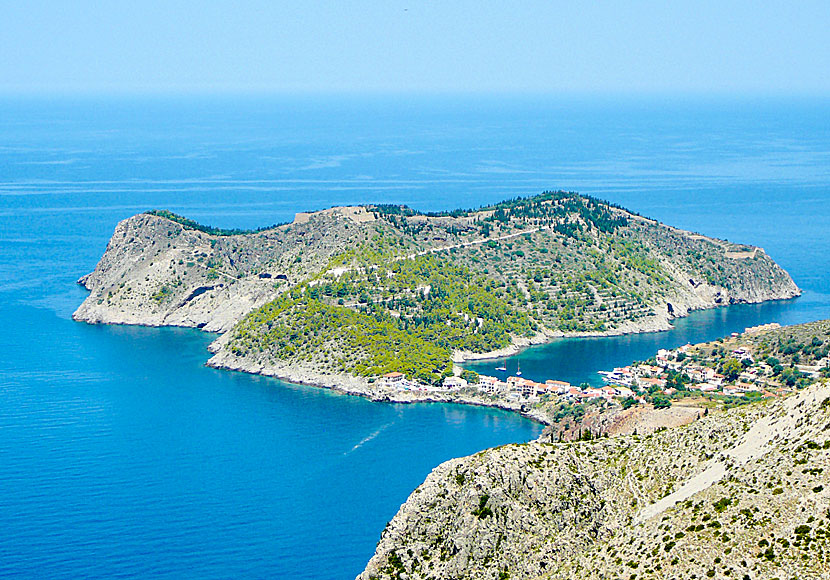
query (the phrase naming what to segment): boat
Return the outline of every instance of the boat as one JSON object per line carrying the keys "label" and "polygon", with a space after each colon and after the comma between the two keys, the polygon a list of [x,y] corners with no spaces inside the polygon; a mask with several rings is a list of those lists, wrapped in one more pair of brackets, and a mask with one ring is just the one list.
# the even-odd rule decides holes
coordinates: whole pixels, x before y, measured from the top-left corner
{"label": "boat", "polygon": [[506,366],[502,365],[503,366],[496,367],[495,370],[497,371],[506,372]]}
{"label": "boat", "polygon": [[516,376],[521,376],[522,374],[520,368],[520,362],[517,362],[517,367]]}
{"label": "boat", "polygon": [[602,379],[605,384],[616,384],[628,386],[633,385],[633,376],[629,373],[623,372],[623,370],[615,367],[614,371],[598,371],[598,374],[602,375]]}

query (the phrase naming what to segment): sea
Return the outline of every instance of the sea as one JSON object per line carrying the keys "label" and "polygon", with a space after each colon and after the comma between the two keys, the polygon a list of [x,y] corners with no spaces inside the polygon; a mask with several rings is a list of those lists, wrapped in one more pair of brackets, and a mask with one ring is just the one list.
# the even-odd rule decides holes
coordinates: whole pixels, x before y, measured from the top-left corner
{"label": "sea", "polygon": [[712,339],[764,322],[789,324],[830,317],[830,101],[803,98],[500,96],[305,96],[197,96],[5,97],[0,100],[0,332],[0,576],[18,578],[246,578],[351,579],[362,570],[385,526],[415,487],[441,462],[497,445],[533,440],[542,426],[509,412],[448,404],[383,404],[272,379],[206,368],[207,346],[216,337],[193,329],[86,325],[70,318],[87,293],[75,281],[95,267],[117,222],[141,211],[161,207],[221,228],[254,227],[292,220],[295,212],[368,202],[401,203],[423,211],[473,207],[557,188],[590,194],[678,227],[762,247],[789,272],[804,292],[798,299],[693,313],[667,332],[619,337],[558,340],[503,360],[468,365],[489,375],[502,362],[527,377],[597,383],[597,372],[651,356],[659,348]]}

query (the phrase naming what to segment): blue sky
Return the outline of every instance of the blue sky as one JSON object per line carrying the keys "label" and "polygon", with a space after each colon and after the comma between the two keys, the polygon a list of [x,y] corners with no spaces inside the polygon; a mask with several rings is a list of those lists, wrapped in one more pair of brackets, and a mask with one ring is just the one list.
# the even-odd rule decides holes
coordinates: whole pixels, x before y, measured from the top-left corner
{"label": "blue sky", "polygon": [[146,93],[189,92],[344,93],[380,92],[423,93],[686,93],[800,95],[830,95],[830,1],[575,2],[415,1],[260,2],[190,1],[71,2],[35,0],[24,2],[3,1],[0,22],[0,92],[11,93]]}

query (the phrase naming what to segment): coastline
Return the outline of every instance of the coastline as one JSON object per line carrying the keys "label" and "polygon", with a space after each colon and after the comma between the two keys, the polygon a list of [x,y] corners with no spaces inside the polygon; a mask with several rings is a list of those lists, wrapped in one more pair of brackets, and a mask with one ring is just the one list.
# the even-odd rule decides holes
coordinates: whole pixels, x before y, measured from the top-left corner
{"label": "coastline", "polygon": [[675,328],[671,321],[686,318],[692,313],[725,308],[741,304],[759,304],[767,302],[778,302],[796,299],[802,295],[802,291],[799,287],[793,295],[753,300],[736,301],[729,304],[716,304],[709,306],[703,306],[691,307],[682,314],[673,317],[665,316],[656,316],[646,320],[647,324],[641,324],[636,321],[629,321],[617,328],[604,331],[589,331],[568,333],[558,332],[541,332],[530,338],[519,337],[510,345],[501,349],[480,353],[475,353],[467,351],[457,351],[453,353],[452,360],[454,364],[463,364],[464,362],[497,359],[516,355],[532,347],[547,344],[556,339],[587,338],[604,338],[671,331]]}
{"label": "coastline", "polygon": [[[440,403],[461,404],[502,409],[514,412],[544,425],[551,425],[551,419],[544,413],[522,402],[486,398],[482,395],[463,393],[456,391],[442,392],[405,391],[397,388],[380,386],[366,378],[343,373],[329,374],[315,372],[312,368],[299,364],[262,364],[255,361],[242,360],[223,349],[223,343],[229,339],[229,333],[225,333],[208,346],[209,350],[213,355],[205,364],[212,368],[271,377],[293,384],[328,389],[342,394],[361,397],[377,402],[404,404],[423,403]],[[655,324],[653,319],[643,325],[633,321],[627,324],[628,328],[601,332],[559,333],[540,333],[530,338],[517,338],[510,346],[484,353],[457,351],[451,356],[454,366],[470,361],[487,360],[513,356],[531,347],[545,345],[558,338],[599,338],[670,331],[675,327],[667,321],[687,317],[691,312],[730,307],[735,304],[729,304],[690,309],[683,314],[672,318],[660,317],[666,324]],[[745,304],[796,299],[801,293],[800,288],[795,296],[740,302]]]}
{"label": "coastline", "polygon": [[[365,378],[347,374],[321,374],[299,364],[264,365],[253,361],[240,360],[221,348],[229,337],[230,329],[216,338],[207,348],[214,355],[204,364],[212,368],[271,377],[293,384],[327,389],[346,395],[363,397],[371,401],[400,404],[427,403],[440,403],[459,404],[495,408],[516,413],[546,426],[552,423],[546,414],[517,401],[496,400],[473,394],[465,394],[455,391],[444,393],[416,391],[404,391],[394,388],[377,386]],[[540,332],[531,338],[517,337],[507,347],[483,353],[457,351],[452,354],[452,363],[456,366],[465,362],[496,359],[513,356],[535,346],[540,346],[561,338],[599,338],[671,331],[674,327],[670,321],[685,318],[692,312],[725,308],[738,304],[752,304],[796,299],[802,294],[801,288],[797,288],[793,295],[753,300],[744,300],[731,303],[693,307],[673,317],[658,315],[643,321],[629,321],[613,330],[565,333],[561,332]],[[215,330],[193,324],[179,323],[168,324],[146,321],[92,321],[75,319],[86,323],[116,325],[135,325],[158,328],[165,327],[193,328],[216,335]]]}
{"label": "coastline", "polygon": [[346,395],[362,397],[374,402],[401,404],[430,403],[438,403],[461,404],[474,406],[495,408],[518,413],[526,418],[547,426],[550,422],[546,415],[522,403],[503,400],[488,399],[477,395],[454,392],[443,393],[416,391],[403,391],[399,389],[375,386],[366,379],[345,374],[333,375],[322,375],[296,365],[286,365],[265,367],[251,364],[235,364],[229,361],[218,361],[213,357],[204,364],[216,369],[241,372],[274,378],[293,384],[326,389]]}
{"label": "coastline", "polygon": [[485,395],[459,393],[458,391],[446,392],[402,390],[394,387],[382,386],[366,378],[343,373],[335,374],[324,374],[302,364],[262,364],[251,361],[240,360],[220,345],[229,338],[227,333],[209,345],[208,350],[214,354],[205,364],[212,368],[254,374],[276,378],[293,384],[324,388],[347,395],[358,396],[377,402],[405,404],[420,403],[453,403],[495,408],[515,412],[547,426],[550,422],[543,413],[536,412],[526,404],[495,398],[489,398]]}
{"label": "coastline", "polygon": [[[382,219],[364,207],[337,207],[312,214],[299,214],[293,223],[262,232],[234,235],[191,223],[178,215],[139,214],[120,222],[95,270],[77,281],[91,293],[72,315],[74,320],[92,323],[188,327],[222,334],[210,344],[208,366],[280,378],[288,382],[330,389],[375,400],[401,403],[424,402],[450,402],[492,407],[530,414],[528,401],[509,400],[469,388],[468,392],[415,384],[410,391],[376,378],[351,375],[360,356],[342,364],[318,364],[310,353],[269,351],[267,345],[248,349],[232,348],[240,322],[291,290],[301,294],[315,285],[304,282],[340,263],[343,245],[355,235],[347,229]],[[431,368],[513,356],[527,348],[563,338],[600,338],[673,330],[673,320],[687,317],[691,312],[733,305],[792,299],[802,293],[790,276],[757,247],[750,256],[736,253],[742,246],[669,227],[675,237],[637,230],[629,234],[650,244],[651,267],[663,271],[666,277],[653,281],[648,270],[629,267],[623,259],[615,267],[635,277],[632,288],[643,282],[642,294],[618,304],[616,290],[603,298],[597,288],[588,284],[594,300],[600,304],[596,320],[563,327],[595,330],[563,331],[541,312],[532,282],[518,284],[514,290],[530,301],[522,312],[539,323],[505,327],[510,344],[488,352],[442,351]],[[428,241],[418,240],[393,218],[389,227],[421,249],[413,255],[423,255],[475,245],[483,247],[509,239],[519,240],[543,229],[555,238],[561,234],[550,224],[528,228],[526,208],[519,207],[516,219],[522,231],[436,247],[433,240],[452,241],[456,226],[469,232],[471,216],[457,218],[420,216],[411,219],[437,228]],[[749,277],[729,286],[727,278],[702,280],[702,272],[674,260],[663,251],[662,243],[692,245],[712,261]],[[561,209],[556,194],[547,193],[525,201],[544,204],[554,216]],[[496,318],[504,323],[513,302],[503,302]],[[333,309],[335,279],[323,294],[330,297],[328,307]],[[642,220],[620,208],[609,208],[609,216],[618,214]],[[421,278],[409,292],[430,292]],[[606,233],[602,222],[587,221],[587,227]],[[315,250],[304,259],[296,251],[309,245]],[[559,291],[563,300],[575,291],[567,284]],[[464,311],[465,326],[470,315],[462,301],[451,305]],[[396,361],[381,372],[405,371]],[[427,383],[441,380],[441,370],[433,371]],[[413,351],[408,356],[424,361],[424,351]],[[590,198],[575,197],[578,204],[593,203]],[[336,352],[337,334],[327,337]],[[488,211],[480,210],[473,217],[480,220]],[[550,293],[560,282],[542,287]],[[526,248],[529,257],[537,248],[532,244]],[[473,345],[477,342],[456,341],[455,345]],[[607,308],[617,313],[604,319]],[[370,332],[363,339],[377,342]],[[563,191],[560,199],[573,201]],[[745,266],[743,259],[759,261]],[[505,285],[495,277],[490,283]],[[597,271],[611,267],[602,263]],[[533,331],[534,336],[516,336]]]}

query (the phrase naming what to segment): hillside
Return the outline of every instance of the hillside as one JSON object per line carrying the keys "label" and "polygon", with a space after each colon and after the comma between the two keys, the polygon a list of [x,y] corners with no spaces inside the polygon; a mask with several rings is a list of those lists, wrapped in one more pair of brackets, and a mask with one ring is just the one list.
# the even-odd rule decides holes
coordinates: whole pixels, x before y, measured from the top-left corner
{"label": "hillside", "polygon": [[544,390],[541,397],[527,401],[535,417],[548,424],[540,440],[553,442],[611,434],[647,434],[664,427],[679,426],[695,420],[707,409],[720,409],[750,404],[764,398],[782,397],[830,377],[830,319],[782,327],[776,323],[748,328],[742,333],[695,345],[687,344],[672,350],[661,349],[650,360],[615,369],[611,378],[606,375],[606,386],[600,389],[593,388]]}
{"label": "hillside", "polygon": [[437,467],[410,497],[383,532],[375,554],[359,579],[564,579],[685,579],[689,578],[814,579],[830,577],[830,489],[826,475],[830,469],[830,383],[814,384],[788,397],[725,410],[714,411],[684,427],[661,430],[647,436],[624,436],[579,442],[508,445],[447,462]]}
{"label": "hillside", "polygon": [[451,362],[565,335],[626,333],[670,328],[670,320],[694,310],[736,303],[789,298],[800,294],[792,279],[761,250],[671,228],[598,200],[565,192],[550,192],[535,197],[515,199],[481,209],[425,214],[400,206],[343,207],[297,216],[294,222],[252,232],[226,231],[201,225],[168,212],[148,212],[120,222],[96,270],[79,281],[91,292],[73,316],[86,322],[189,326],[225,333],[212,347],[211,364],[329,386],[348,383],[359,392],[377,391],[374,378],[395,371],[420,384],[435,384],[453,371]]}

